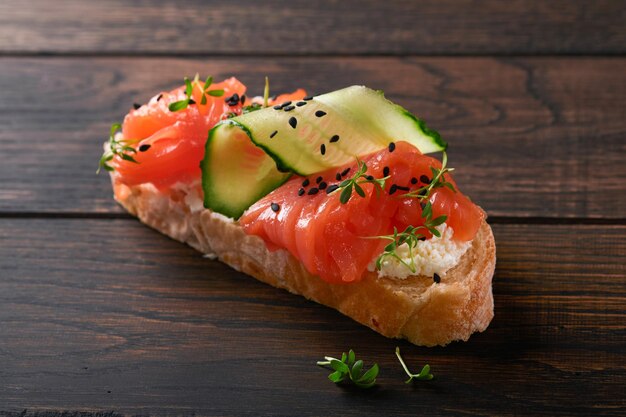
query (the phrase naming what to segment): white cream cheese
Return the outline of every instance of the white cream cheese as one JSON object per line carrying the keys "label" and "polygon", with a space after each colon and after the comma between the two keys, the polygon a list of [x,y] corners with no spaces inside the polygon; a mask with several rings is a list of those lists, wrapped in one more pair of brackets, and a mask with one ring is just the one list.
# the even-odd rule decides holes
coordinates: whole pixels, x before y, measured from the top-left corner
{"label": "white cream cheese", "polygon": [[[398,279],[405,279],[410,276],[417,275],[434,276],[435,273],[444,277],[446,272],[457,264],[462,256],[471,247],[471,242],[458,242],[451,239],[455,231],[444,223],[437,227],[442,237],[434,236],[430,239],[418,242],[416,246],[412,250],[413,264],[415,267],[415,271],[411,271],[406,265],[402,264],[399,260],[389,256],[382,261],[382,266],[380,271],[378,271],[378,275]],[[404,262],[411,265],[411,259],[408,244],[403,244],[397,248],[397,253]],[[376,271],[376,262],[377,256],[368,266],[368,271]]]}

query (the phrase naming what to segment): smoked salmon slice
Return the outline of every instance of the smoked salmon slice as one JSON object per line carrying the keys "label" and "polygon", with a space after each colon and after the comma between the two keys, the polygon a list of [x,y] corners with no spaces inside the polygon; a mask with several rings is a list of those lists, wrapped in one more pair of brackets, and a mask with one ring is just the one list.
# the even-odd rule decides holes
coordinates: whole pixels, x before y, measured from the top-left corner
{"label": "smoked salmon slice", "polygon": [[[137,163],[125,160],[116,155],[111,164],[117,172],[116,180],[129,186],[145,183],[152,183],[162,191],[179,182],[189,183],[201,178],[199,163],[204,158],[205,145],[209,131],[217,122],[231,116],[241,115],[244,107],[253,103],[252,98],[245,98],[247,87],[233,76],[219,83],[212,83],[208,90],[223,90],[222,94],[218,96],[207,94],[203,103],[203,81],[192,81],[192,103],[182,110],[174,111],[170,110],[170,104],[188,99],[183,85],[168,92],[158,93],[145,104],[130,110],[123,122],[121,139],[132,145],[137,151],[133,156]],[[306,96],[305,90],[299,89],[291,93],[278,96],[269,100],[268,105],[290,100],[299,100]],[[256,103],[261,103],[257,97]]]}
{"label": "smoked salmon slice", "polygon": [[[372,183],[361,184],[365,197],[354,193],[345,204],[340,201],[341,189],[337,189],[338,185],[358,170],[357,163],[333,169],[307,177],[295,176],[253,205],[239,220],[246,233],[261,237],[271,250],[285,249],[302,262],[309,272],[330,283],[348,283],[360,280],[371,261],[381,253],[388,241],[372,237],[392,234],[394,230],[403,231],[408,226],[423,226],[422,208],[417,198],[404,196],[409,192],[418,189],[432,179],[431,167],[441,169],[441,163],[434,158],[424,155],[415,147],[405,142],[396,142],[394,146],[366,156],[361,159],[367,167],[366,174],[376,178],[387,178],[382,190]],[[455,191],[444,187],[433,189],[429,199],[434,217],[445,215],[447,225],[454,229],[454,240],[469,241],[475,236],[481,223],[485,216],[483,211],[460,192],[450,174],[446,173],[444,178],[455,187]],[[425,239],[433,236],[424,230]]]}

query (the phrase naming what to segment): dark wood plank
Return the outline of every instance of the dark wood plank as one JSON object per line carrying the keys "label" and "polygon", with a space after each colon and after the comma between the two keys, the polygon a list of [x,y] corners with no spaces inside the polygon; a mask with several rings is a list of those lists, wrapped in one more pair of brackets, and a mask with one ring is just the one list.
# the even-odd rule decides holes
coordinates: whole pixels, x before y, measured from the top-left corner
{"label": "dark wood plank", "polygon": [[[499,261],[494,284],[496,317],[488,330],[465,343],[456,343],[446,348],[424,349],[384,338],[331,310],[265,285],[232,270],[218,262],[204,259],[192,249],[166,238],[132,220],[0,220],[0,408],[6,411],[37,410],[115,411],[122,413],[240,415],[381,415],[415,415],[416,410],[428,410],[429,415],[569,416],[574,415],[625,415],[626,351],[626,226],[495,225]],[[381,364],[380,388],[366,393],[335,387],[313,363],[324,354],[336,354],[352,346],[367,361]],[[433,382],[407,386],[392,349],[399,343],[410,365],[430,363],[437,378]]]}
{"label": "dark wood plank", "polygon": [[388,96],[422,117],[448,140],[451,164],[456,167],[461,188],[494,216],[522,216],[626,219],[626,141],[626,58],[532,58],[500,59],[468,58],[348,58],[215,59],[211,60],[102,58],[86,60],[74,58],[60,59],[0,58],[0,87],[4,93],[0,97],[0,181],[0,212],[120,212],[112,200],[107,177],[95,175],[96,164],[110,123],[121,120],[134,101],[143,102],[162,90],[170,89],[180,83],[183,76],[197,71],[221,78],[233,74],[249,84],[252,92],[261,92],[263,75],[269,74],[274,91],[286,91],[301,86],[318,93],[358,83],[385,90]]}
{"label": "dark wood plank", "polygon": [[103,0],[88,2],[77,0],[59,0],[52,3],[46,0],[4,0],[0,5],[0,51],[42,53],[91,53],[95,52],[124,53],[145,52],[149,53],[206,54],[216,53],[287,54],[469,54],[624,53],[626,49],[625,8],[621,0],[555,0],[547,2],[539,0],[487,1],[426,0],[420,2],[361,0],[329,0],[319,1],[293,0],[287,3],[275,0],[224,2],[187,1],[180,5],[164,0],[145,2],[132,2],[121,0]]}

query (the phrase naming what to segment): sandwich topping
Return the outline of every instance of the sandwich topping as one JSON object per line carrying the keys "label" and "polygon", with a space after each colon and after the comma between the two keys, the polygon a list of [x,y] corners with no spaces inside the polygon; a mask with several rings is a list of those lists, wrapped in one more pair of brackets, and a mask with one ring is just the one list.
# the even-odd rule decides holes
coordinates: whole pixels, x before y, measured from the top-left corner
{"label": "sandwich topping", "polygon": [[150,183],[161,193],[173,193],[177,187],[191,187],[198,191],[186,204],[194,212],[200,209],[199,199],[203,198],[205,207],[238,223],[246,233],[260,237],[269,250],[285,249],[298,259],[309,272],[330,283],[357,283],[370,273],[402,279],[412,275],[434,276],[436,281],[458,263],[471,244],[485,216],[484,212],[459,191],[448,167],[445,151],[441,162],[423,153],[445,150],[446,146],[438,134],[404,109],[388,101],[381,92],[357,86],[313,97],[301,90],[270,99],[267,82],[264,99],[247,100],[245,86],[234,77],[215,84],[210,76],[203,82],[197,78],[176,89],[158,94],[145,105],[135,105],[121,125],[114,125],[100,167],[113,172],[114,183],[126,186]]}

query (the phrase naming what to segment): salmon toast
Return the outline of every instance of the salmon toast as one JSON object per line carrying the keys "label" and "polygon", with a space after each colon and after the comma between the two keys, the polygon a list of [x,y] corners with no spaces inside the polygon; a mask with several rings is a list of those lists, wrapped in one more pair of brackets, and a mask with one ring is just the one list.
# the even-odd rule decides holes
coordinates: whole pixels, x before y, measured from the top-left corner
{"label": "salmon toast", "polygon": [[[116,200],[146,224],[264,282],[334,308],[388,337],[405,338],[413,343],[426,346],[443,345],[455,340],[467,340],[473,332],[485,330],[494,315],[491,282],[495,266],[495,243],[484,211],[460,191],[447,164],[446,143],[414,115],[387,100],[382,93],[358,85],[313,97],[300,90],[275,97],[246,97],[246,87],[234,77],[218,83],[196,77],[177,89],[155,95],[149,102],[130,110],[122,125],[113,126],[100,166],[110,172]],[[443,152],[441,161],[428,153]]]}

